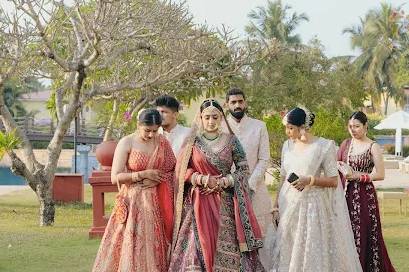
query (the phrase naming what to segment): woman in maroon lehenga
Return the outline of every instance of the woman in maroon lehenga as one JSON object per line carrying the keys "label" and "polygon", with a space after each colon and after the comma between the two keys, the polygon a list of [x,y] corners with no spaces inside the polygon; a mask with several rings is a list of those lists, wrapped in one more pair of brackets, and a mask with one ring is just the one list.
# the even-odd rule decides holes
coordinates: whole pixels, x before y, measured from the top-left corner
{"label": "woman in maroon lehenga", "polygon": [[118,200],[106,228],[93,268],[93,272],[112,272],[116,271],[137,272],[163,272],[168,270],[168,256],[173,230],[173,223],[174,169],[176,160],[170,145],[166,139],[156,133],[161,123],[161,117],[158,111],[153,109],[147,109],[142,112],[138,118],[138,128],[137,132],[124,137],[119,142],[115,152],[111,174],[112,182],[122,186],[119,195],[123,197],[124,202]]}
{"label": "woman in maroon lehenga", "polygon": [[378,203],[375,188],[372,181],[384,179],[384,169],[382,153],[379,145],[375,143],[366,136],[367,126],[367,116],[361,111],[353,113],[349,120],[348,128],[352,138],[346,140],[342,143],[338,152],[338,167],[341,173],[343,184],[345,188],[345,194],[348,207],[357,250],[359,255],[361,264],[364,272],[388,272],[395,271],[389,258],[382,234]]}

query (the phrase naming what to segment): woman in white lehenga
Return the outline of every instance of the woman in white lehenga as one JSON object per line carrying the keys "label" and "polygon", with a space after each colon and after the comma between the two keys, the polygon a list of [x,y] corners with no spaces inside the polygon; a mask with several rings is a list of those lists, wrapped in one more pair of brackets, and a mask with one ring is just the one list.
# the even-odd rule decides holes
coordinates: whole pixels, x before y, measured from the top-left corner
{"label": "woman in white lehenga", "polygon": [[269,231],[265,244],[265,248],[260,252],[261,256],[270,256],[269,262],[264,262],[268,271],[292,271],[337,272],[335,271],[349,272],[362,271],[358,256],[356,252],[352,230],[338,175],[335,145],[333,141],[313,136],[309,131],[314,122],[314,115],[305,109],[295,108],[286,115],[283,122],[286,126],[286,132],[290,139],[284,143],[282,155],[282,167],[281,171],[282,181],[280,185],[279,194],[273,210],[273,215],[279,222],[276,231]]}

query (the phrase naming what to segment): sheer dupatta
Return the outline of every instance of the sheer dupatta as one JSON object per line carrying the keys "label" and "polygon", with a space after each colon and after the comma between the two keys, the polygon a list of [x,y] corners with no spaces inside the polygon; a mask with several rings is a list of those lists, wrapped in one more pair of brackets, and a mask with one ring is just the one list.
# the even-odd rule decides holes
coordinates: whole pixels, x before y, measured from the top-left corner
{"label": "sheer dupatta", "polygon": [[[341,144],[339,149],[337,153],[337,161],[342,161],[346,163],[347,161],[348,151],[351,143],[351,139],[347,139]],[[340,175],[343,188],[345,188],[347,183],[346,179],[340,171],[339,174]]]}

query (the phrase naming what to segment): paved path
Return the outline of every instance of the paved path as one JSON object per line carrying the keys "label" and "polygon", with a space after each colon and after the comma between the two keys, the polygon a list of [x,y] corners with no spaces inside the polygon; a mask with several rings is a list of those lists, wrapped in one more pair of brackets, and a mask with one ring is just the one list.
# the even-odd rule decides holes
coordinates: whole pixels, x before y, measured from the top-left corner
{"label": "paved path", "polygon": [[16,191],[28,189],[30,187],[27,185],[0,185],[0,195],[5,195]]}

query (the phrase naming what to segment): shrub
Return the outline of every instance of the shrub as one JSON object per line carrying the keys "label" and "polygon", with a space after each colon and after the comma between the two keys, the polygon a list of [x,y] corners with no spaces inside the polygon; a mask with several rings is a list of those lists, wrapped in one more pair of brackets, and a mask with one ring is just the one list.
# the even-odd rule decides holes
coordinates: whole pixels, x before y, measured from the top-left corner
{"label": "shrub", "polygon": [[282,123],[282,118],[278,113],[273,115],[267,116],[263,119],[266,124],[267,129],[269,134],[270,148],[270,153],[272,164],[276,167],[280,165],[281,154],[282,146],[287,137],[285,133],[285,129]]}
{"label": "shrub", "polygon": [[345,139],[350,137],[347,128],[347,121],[348,117],[347,117],[340,112],[335,112],[327,110],[323,108],[319,108],[315,113],[316,117],[315,122],[312,128],[312,131],[314,135],[322,137],[333,140],[339,145]]}

